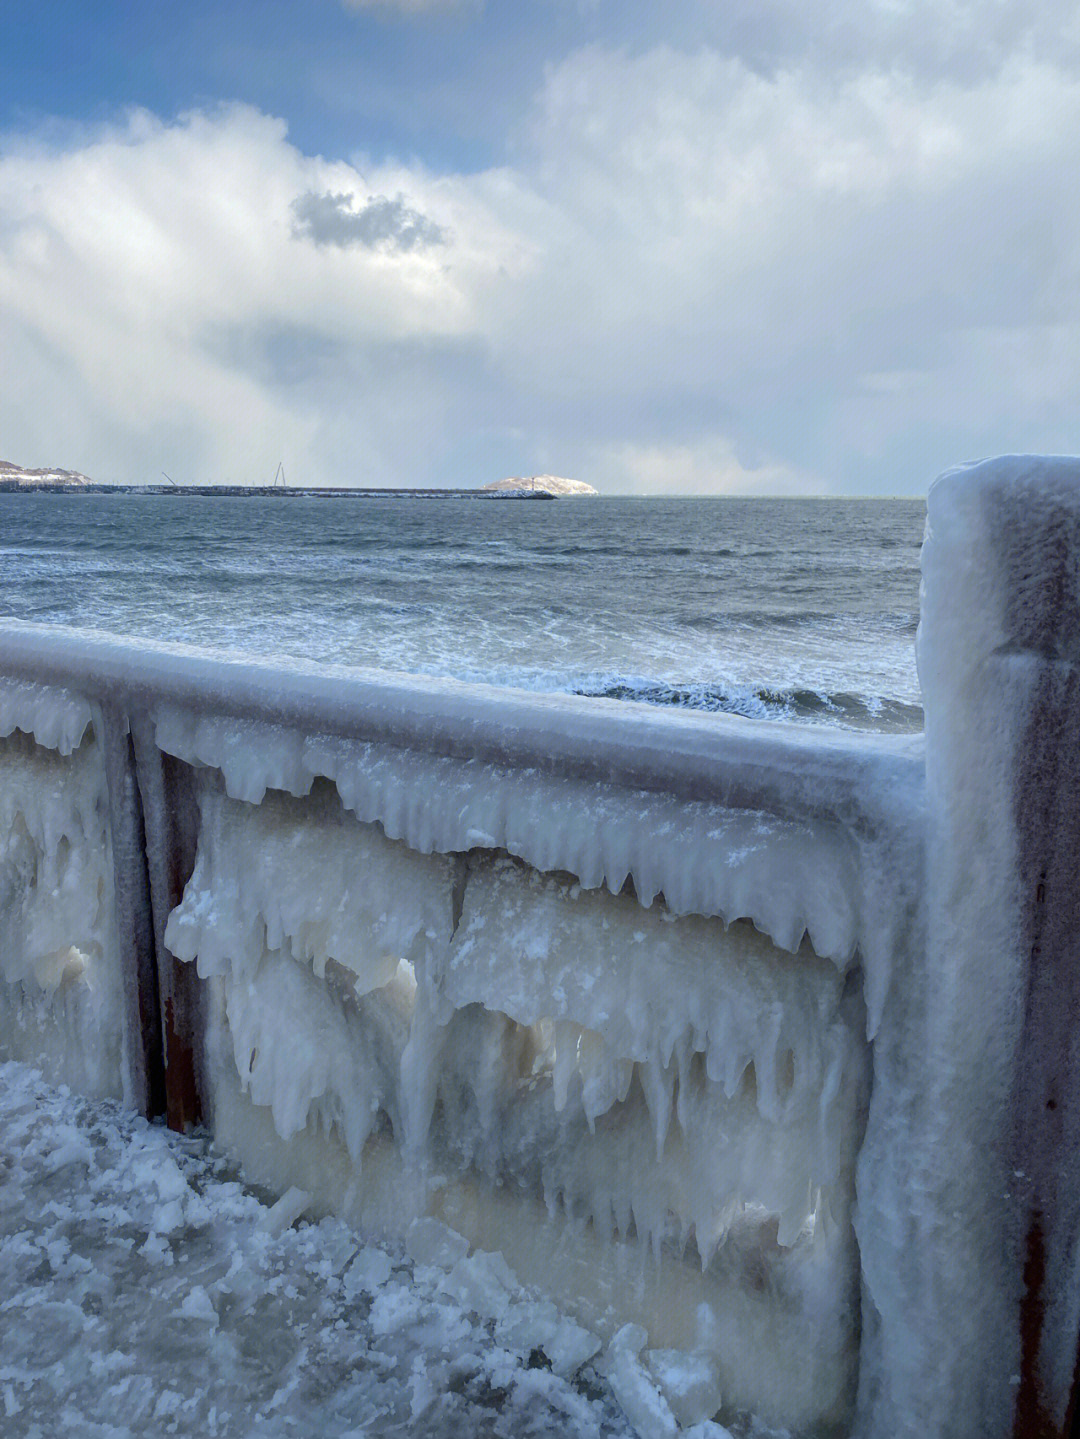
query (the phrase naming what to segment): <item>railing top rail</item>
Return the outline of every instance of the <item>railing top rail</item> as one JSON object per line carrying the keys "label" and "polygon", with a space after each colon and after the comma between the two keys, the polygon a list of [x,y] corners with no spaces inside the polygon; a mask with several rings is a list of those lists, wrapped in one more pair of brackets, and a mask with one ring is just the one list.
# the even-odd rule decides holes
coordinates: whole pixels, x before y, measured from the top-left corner
{"label": "railing top rail", "polygon": [[635,789],[655,791],[792,816],[833,815],[851,822],[886,819],[921,803],[924,779],[923,736],[853,732],[709,713],[661,709],[647,704],[517,690],[419,675],[311,664],[120,637],[91,630],[9,621],[0,626],[0,676],[73,690],[91,702],[115,705],[130,715],[148,715],[168,705],[205,715],[503,765]]}

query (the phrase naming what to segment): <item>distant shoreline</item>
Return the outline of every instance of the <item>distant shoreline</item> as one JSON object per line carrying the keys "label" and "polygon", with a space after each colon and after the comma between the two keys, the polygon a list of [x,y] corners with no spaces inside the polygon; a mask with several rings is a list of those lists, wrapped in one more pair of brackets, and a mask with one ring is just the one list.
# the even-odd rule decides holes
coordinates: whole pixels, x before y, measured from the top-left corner
{"label": "distant shoreline", "polygon": [[291,497],[334,498],[338,497],[446,499],[464,498],[490,500],[553,500],[568,497],[541,490],[501,491],[477,489],[263,486],[204,485],[172,486],[156,484],[138,485],[115,485],[95,483],[38,483],[0,478],[0,494],[11,493],[38,495],[154,495],[200,497],[286,498]]}

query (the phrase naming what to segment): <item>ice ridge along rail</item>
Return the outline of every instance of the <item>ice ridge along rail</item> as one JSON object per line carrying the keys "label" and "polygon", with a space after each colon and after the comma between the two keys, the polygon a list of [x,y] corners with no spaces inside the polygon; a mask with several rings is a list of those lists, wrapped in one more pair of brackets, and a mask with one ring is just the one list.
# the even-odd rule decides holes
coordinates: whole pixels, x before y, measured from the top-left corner
{"label": "ice ridge along rail", "polygon": [[807,1434],[986,1436],[1067,1432],[1080,1321],[1077,891],[1080,704],[1080,462],[1012,457],[948,473],[930,491],[919,652],[926,739],[857,735],[369,672],[310,670],[23,623],[0,628],[0,1048],[91,1094],[115,1094],[180,1128],[202,1119],[252,1178],[411,1244],[495,1310],[507,1281],[535,1286],[558,1305],[528,1340],[566,1371],[596,1355],[643,1433],[746,1410]]}

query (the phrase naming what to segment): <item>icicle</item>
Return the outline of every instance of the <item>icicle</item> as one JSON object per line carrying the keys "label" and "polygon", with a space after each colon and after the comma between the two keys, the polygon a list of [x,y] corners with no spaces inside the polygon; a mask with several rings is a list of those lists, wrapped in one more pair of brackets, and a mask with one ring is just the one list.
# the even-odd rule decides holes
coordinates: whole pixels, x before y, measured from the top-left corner
{"label": "icicle", "polygon": [[780,1102],[777,1086],[777,1050],[782,1019],[782,1012],[775,1008],[770,1015],[762,1036],[754,1051],[754,1063],[757,1085],[758,1106],[763,1117],[774,1121],[778,1120],[780,1113]]}
{"label": "icicle", "polygon": [[787,1248],[795,1243],[813,1210],[810,1185],[808,1181],[802,1191],[781,1211],[776,1241],[783,1247]]}
{"label": "icicle", "polygon": [[684,1033],[676,1042],[674,1052],[675,1074],[677,1084],[676,1101],[676,1110],[680,1127],[687,1138],[692,1134],[691,1105],[691,1054],[688,1034]]}
{"label": "icicle", "polygon": [[606,1241],[611,1241],[613,1233],[613,1212],[610,1197],[605,1191],[594,1191],[591,1198],[589,1209],[591,1221],[598,1236]]}
{"label": "icicle", "polygon": [[675,1082],[675,1066],[661,1063],[659,1049],[654,1049],[653,1055],[648,1062],[637,1066],[646,1103],[654,1129],[657,1161],[661,1161],[671,1117]]}
{"label": "icicle", "polygon": [[418,987],[409,1036],[401,1057],[401,1091],[402,1113],[405,1130],[402,1149],[413,1161],[426,1157],[429,1134],[438,1090],[439,1063],[449,1030],[435,1022],[425,984]]}
{"label": "icicle", "polygon": [[625,1240],[629,1235],[632,1213],[629,1192],[626,1188],[612,1195],[613,1211],[615,1215],[616,1226],[620,1237]]}
{"label": "icicle", "polygon": [[560,1113],[565,1109],[570,1081],[577,1070],[577,1052],[580,1029],[570,1021],[560,1020],[555,1022],[555,1059],[553,1073],[553,1100],[556,1113]]}

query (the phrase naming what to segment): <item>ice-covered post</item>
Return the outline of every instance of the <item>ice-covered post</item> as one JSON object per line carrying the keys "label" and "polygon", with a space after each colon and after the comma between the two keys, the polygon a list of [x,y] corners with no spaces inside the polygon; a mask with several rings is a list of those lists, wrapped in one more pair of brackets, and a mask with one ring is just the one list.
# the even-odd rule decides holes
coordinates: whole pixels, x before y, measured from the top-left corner
{"label": "ice-covered post", "polygon": [[1007,457],[948,471],[929,491],[918,655],[925,707],[929,815],[927,913],[925,1150],[912,1155],[912,1241],[918,1246],[909,1335],[897,1351],[921,1361],[908,1366],[909,1393],[895,1395],[894,1432],[958,1439],[1066,1435],[1071,1418],[1080,1325],[1080,459]]}

